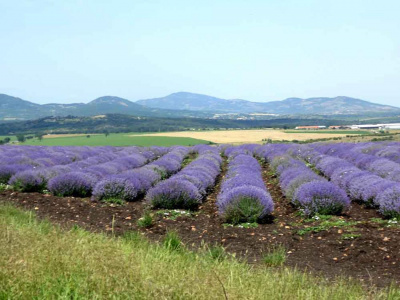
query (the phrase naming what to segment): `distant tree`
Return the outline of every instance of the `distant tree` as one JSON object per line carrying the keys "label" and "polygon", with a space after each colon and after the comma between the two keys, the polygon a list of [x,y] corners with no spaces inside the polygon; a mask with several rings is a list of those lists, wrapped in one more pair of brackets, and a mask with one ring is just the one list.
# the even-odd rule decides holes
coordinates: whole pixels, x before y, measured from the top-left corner
{"label": "distant tree", "polygon": [[108,132],[110,131],[106,130],[104,132],[105,137],[108,137],[110,133]]}
{"label": "distant tree", "polygon": [[35,136],[40,142],[43,138],[43,135],[45,134],[38,132],[40,133],[36,133]]}
{"label": "distant tree", "polygon": [[85,137],[89,138],[92,136],[88,135]]}
{"label": "distant tree", "polygon": [[9,137],[5,137],[4,139],[4,143],[9,143],[11,139]]}
{"label": "distant tree", "polygon": [[22,143],[26,141],[25,135],[21,134],[17,134],[19,135],[16,135],[16,137],[18,141],[18,142]]}

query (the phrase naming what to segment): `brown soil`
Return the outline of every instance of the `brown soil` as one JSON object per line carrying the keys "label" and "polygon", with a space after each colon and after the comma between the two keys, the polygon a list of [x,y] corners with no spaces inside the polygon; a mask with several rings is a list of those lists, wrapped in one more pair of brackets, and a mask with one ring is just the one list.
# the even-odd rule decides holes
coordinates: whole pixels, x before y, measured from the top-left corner
{"label": "brown soil", "polygon": [[[337,276],[348,276],[358,279],[367,285],[386,286],[393,282],[400,284],[400,226],[387,227],[372,221],[371,218],[380,218],[375,209],[367,209],[355,203],[350,210],[340,218],[346,221],[359,221],[363,222],[353,226],[340,228],[335,227],[316,233],[298,234],[298,230],[317,225],[318,221],[306,222],[288,202],[282,194],[274,178],[270,177],[266,168],[264,174],[266,183],[275,202],[274,221],[269,224],[262,224],[255,228],[224,227],[223,222],[218,215],[215,204],[221,178],[200,209],[196,216],[180,216],[174,221],[160,214],[154,216],[154,225],[148,229],[138,228],[136,222],[142,215],[146,205],[145,201],[132,202],[122,206],[117,206],[79,198],[62,198],[36,193],[0,192],[0,202],[10,202],[29,210],[34,210],[40,218],[45,218],[66,228],[76,225],[95,232],[112,232],[117,235],[129,230],[139,230],[151,240],[160,242],[168,230],[176,230],[188,248],[196,249],[204,242],[210,245],[222,245],[227,251],[247,260],[253,264],[262,264],[263,255],[278,245],[284,246],[287,250],[286,266],[295,267],[330,278]],[[349,240],[343,239],[343,234],[356,234],[361,236]]]}

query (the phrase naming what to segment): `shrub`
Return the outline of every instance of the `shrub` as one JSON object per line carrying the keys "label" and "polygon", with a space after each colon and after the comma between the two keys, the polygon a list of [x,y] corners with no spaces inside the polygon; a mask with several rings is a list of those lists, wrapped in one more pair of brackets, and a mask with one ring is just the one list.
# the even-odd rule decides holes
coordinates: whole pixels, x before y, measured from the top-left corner
{"label": "shrub", "polygon": [[86,174],[82,172],[72,172],[63,174],[50,179],[47,186],[50,192],[57,196],[63,197],[67,196],[82,197],[86,197],[91,195],[92,189],[96,178],[90,174]]}
{"label": "shrub", "polygon": [[194,184],[186,180],[178,179],[174,179],[172,178],[160,183],[156,186],[150,190],[146,196],[146,199],[151,203],[154,208],[159,208],[172,209],[176,208],[189,209],[197,209],[201,201],[202,197],[198,190]]}
{"label": "shrub", "polygon": [[261,222],[259,223],[265,222],[267,217],[273,210],[274,205],[271,196],[264,190],[258,187],[252,186],[239,186],[241,187],[234,188],[228,192],[221,195],[220,196],[217,203],[220,213],[227,223],[238,224],[244,222]]}
{"label": "shrub", "polygon": [[45,172],[40,171],[26,170],[28,171],[23,171],[16,174],[12,176],[9,182],[15,189],[24,192],[42,192],[46,187],[47,181]]}
{"label": "shrub", "polygon": [[303,209],[305,214],[309,216],[317,213],[322,215],[335,214],[339,214],[350,206],[350,201],[345,192],[334,184],[329,182],[317,181],[313,181],[301,185],[294,195],[292,202],[296,205]]}
{"label": "shrub", "polygon": [[377,198],[376,201],[379,205],[379,210],[385,217],[392,218],[400,218],[400,186],[397,185],[387,189],[380,194]]}
{"label": "shrub", "polygon": [[96,184],[93,190],[93,198],[100,200],[113,200],[110,202],[115,202],[115,200],[129,201],[133,201],[137,198],[138,194],[141,190],[141,185],[139,180],[135,180],[121,177],[117,176],[111,176],[103,180],[102,180]]}
{"label": "shrub", "polygon": [[9,182],[10,178],[15,174],[17,173],[31,168],[31,166],[23,165],[0,165],[0,183],[1,183],[5,184]]}

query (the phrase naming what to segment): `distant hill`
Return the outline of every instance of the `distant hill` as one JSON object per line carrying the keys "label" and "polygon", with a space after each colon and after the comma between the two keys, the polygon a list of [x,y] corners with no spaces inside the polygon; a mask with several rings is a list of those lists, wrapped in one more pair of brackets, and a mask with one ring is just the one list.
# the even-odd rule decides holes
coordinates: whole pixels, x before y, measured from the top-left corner
{"label": "distant hill", "polygon": [[42,105],[37,104],[15,97],[3,94],[0,94],[0,119],[12,120],[17,119],[31,119],[45,114],[46,109],[41,106]]}
{"label": "distant hill", "polygon": [[[137,101],[136,103],[149,107],[166,109],[181,110],[203,111],[222,112],[237,112],[241,113],[246,112],[252,112],[256,111],[259,103],[242,100],[228,100],[205,95],[185,92],[177,92],[164,97]],[[250,107],[253,102],[255,104],[253,109]]]}
{"label": "distant hill", "polygon": [[372,112],[377,113],[396,112],[400,113],[400,108],[391,106],[378,104],[358,99],[342,96],[331,98],[323,97],[303,99],[299,98],[289,98],[281,101],[263,102],[255,102],[237,99],[229,100],[198,94],[183,92],[179,92],[164,97],[137,101],[136,103],[149,107],[155,108],[179,110],[208,111],[230,113],[258,113],[281,114],[291,115],[298,114],[351,114],[368,113]]}
{"label": "distant hill", "polygon": [[204,115],[200,112],[196,112],[180,110],[172,110],[147,107],[123,98],[112,96],[106,96],[98,98],[86,104],[84,103],[61,104],[53,103],[40,105],[18,98],[3,94],[0,94],[0,121],[19,120],[32,120],[49,116],[90,116],[108,114],[125,114],[137,116],[158,117],[196,117]]}
{"label": "distant hill", "polygon": [[277,117],[287,116],[306,115],[313,117],[333,115],[345,116],[360,115],[381,115],[400,114],[400,108],[370,102],[343,96],[332,98],[325,97],[304,99],[292,98],[280,101],[266,102],[255,102],[237,99],[228,100],[205,95],[183,92],[179,92],[160,98],[141,100],[134,102],[123,98],[112,96],[106,96],[98,98],[86,104],[82,103],[62,104],[53,103],[41,105],[8,95],[0,94],[0,121],[25,120],[31,120],[51,116],[89,116],[111,114],[124,114],[145,117],[199,118],[248,119],[265,119],[270,115]]}

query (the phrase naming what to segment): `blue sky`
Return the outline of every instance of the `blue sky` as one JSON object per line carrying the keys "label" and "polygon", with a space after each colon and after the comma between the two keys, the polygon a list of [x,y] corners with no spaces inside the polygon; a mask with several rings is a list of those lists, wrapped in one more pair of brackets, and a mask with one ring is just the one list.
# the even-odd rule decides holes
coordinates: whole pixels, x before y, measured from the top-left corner
{"label": "blue sky", "polygon": [[369,1],[259,0],[237,1],[233,0],[169,1],[140,0],[92,1],[52,1],[0,0],[0,92],[16,96],[39,103],[58,102],[87,102],[102,95],[114,95],[133,100],[163,96],[178,91],[187,91],[206,94],[224,98],[238,98],[256,101],[270,101],[293,97],[305,97],[345,95],[381,103],[400,106],[400,1]]}

